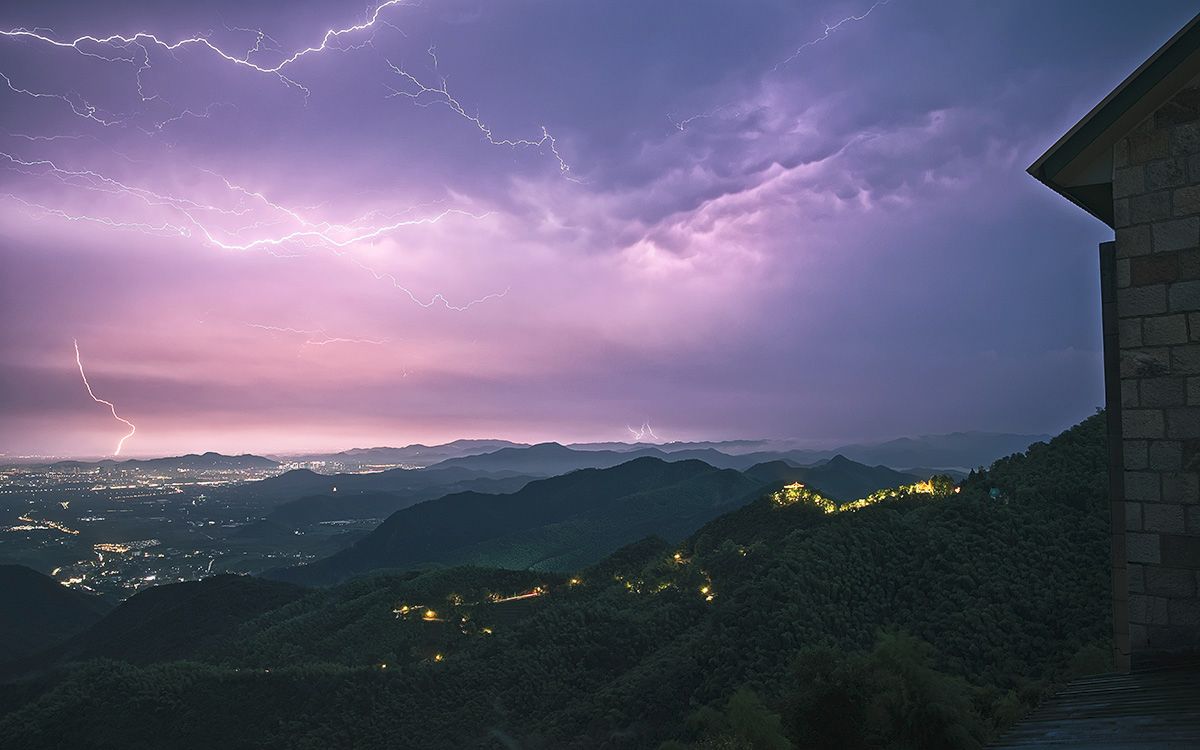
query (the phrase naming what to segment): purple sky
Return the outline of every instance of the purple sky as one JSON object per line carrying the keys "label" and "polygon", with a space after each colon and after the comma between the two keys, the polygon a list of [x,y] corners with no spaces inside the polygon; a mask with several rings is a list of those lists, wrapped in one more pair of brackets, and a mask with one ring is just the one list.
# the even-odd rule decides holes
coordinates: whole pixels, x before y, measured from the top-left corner
{"label": "purple sky", "polygon": [[965,429],[1056,432],[1102,403],[1096,253],[1105,228],[1027,177],[1024,168],[1193,14],[1193,3],[1001,2],[623,2],[396,2],[374,14],[360,2],[85,2],[6,3],[0,21],[0,299],[0,453],[109,454],[127,429],[88,394],[75,362],[74,339],[93,391],[138,428],[122,453],[301,450],[481,437],[539,440],[628,439],[627,427],[648,420],[661,439],[788,437],[823,443]]}

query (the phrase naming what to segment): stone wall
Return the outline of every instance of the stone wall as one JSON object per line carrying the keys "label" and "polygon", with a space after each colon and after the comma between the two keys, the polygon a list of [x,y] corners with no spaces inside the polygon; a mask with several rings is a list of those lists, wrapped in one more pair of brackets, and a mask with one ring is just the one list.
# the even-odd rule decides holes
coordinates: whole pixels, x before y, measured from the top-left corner
{"label": "stone wall", "polygon": [[1124,514],[1129,644],[1137,667],[1139,656],[1200,648],[1200,78],[1189,85],[1115,146],[1113,184],[1116,234],[1114,272],[1119,352],[1121,423],[1124,468],[1122,502],[1113,507]]}

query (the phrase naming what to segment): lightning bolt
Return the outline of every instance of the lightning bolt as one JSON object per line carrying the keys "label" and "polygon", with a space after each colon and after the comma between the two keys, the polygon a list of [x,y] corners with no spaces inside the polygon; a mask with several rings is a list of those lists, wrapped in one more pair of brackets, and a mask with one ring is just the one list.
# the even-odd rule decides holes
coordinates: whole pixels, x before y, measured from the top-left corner
{"label": "lightning bolt", "polygon": [[[339,256],[344,249],[408,227],[434,224],[452,216],[482,219],[487,215],[449,208],[432,216],[402,219],[382,224],[368,223],[366,216],[345,225],[311,220],[253,190],[244,188],[209,170],[239,200],[231,207],[133,185],[93,170],[64,168],[47,159],[24,159],[2,152],[4,167],[32,177],[54,178],[74,188],[134,199],[152,208],[169,210],[176,214],[161,222],[124,220],[118,216],[78,213],[46,205],[11,194],[4,195],[32,216],[98,224],[111,229],[143,232],[154,237],[173,236],[196,239],[226,251],[260,250],[279,257],[297,257],[284,248],[321,246]],[[303,92],[306,104],[311,92],[293,76],[291,68],[304,59],[330,50],[347,51],[373,45],[375,29],[384,27],[405,33],[383,17],[395,6],[417,7],[407,0],[385,0],[369,11],[361,22],[325,29],[316,43],[286,53],[279,41],[262,30],[222,24],[227,32],[252,35],[251,45],[235,52],[212,41],[210,33],[168,39],[145,30],[124,34],[85,34],[72,38],[60,37],[47,28],[0,28],[0,38],[40,44],[106,63],[131,66],[140,102],[169,105],[176,113],[137,130],[152,136],[185,118],[209,118],[222,103],[211,104],[201,110],[174,107],[161,94],[148,90],[143,77],[160,53],[180,62],[179,52],[192,47],[238,68],[277,79],[285,86]],[[446,79],[438,74],[439,57],[432,44],[426,50],[441,84],[429,85],[388,60],[387,65],[400,80],[398,87],[387,87],[390,96],[409,98],[418,106],[442,105],[474,127],[490,145],[535,149],[553,155],[562,176],[577,182],[554,137],[543,124],[538,137],[512,138],[498,136],[479,114],[473,114],[450,92]],[[105,127],[128,125],[131,116],[110,114],[75,92],[60,93],[30,89],[0,71],[0,78],[11,92],[28,97],[61,101],[75,116]],[[387,281],[423,308],[441,306],[457,312],[508,295],[508,288],[456,305],[439,292],[423,299],[392,275],[352,258],[353,262],[378,280]],[[211,220],[250,217],[252,210],[246,201],[271,215],[231,228]],[[30,142],[95,137],[11,134]],[[346,43],[352,36],[368,32],[373,35],[360,44]],[[289,224],[280,232],[273,228]]]}
{"label": "lightning bolt", "polygon": [[[56,217],[67,221],[95,223],[109,228],[137,231],[153,236],[197,237],[214,247],[227,251],[263,250],[273,255],[284,257],[279,251],[291,244],[315,243],[371,274],[376,280],[389,282],[417,305],[426,309],[441,305],[451,311],[462,312],[478,304],[506,296],[509,290],[491,293],[463,304],[454,304],[440,292],[424,300],[392,274],[381,271],[344,252],[351,246],[379,238],[407,227],[434,225],[450,217],[462,217],[481,220],[491,215],[450,208],[426,217],[402,218],[378,225],[359,226],[357,222],[379,213],[373,211],[348,224],[311,221],[298,212],[274,201],[261,192],[246,188],[210,170],[200,170],[220,180],[226,191],[237,198],[236,207],[230,208],[132,185],[91,169],[70,169],[47,159],[24,159],[0,150],[0,159],[7,162],[5,168],[33,177],[50,177],[75,188],[131,198],[149,207],[171,209],[182,217],[184,221],[155,223],[124,221],[101,215],[78,214],[32,202],[11,193],[1,194],[35,215]],[[243,199],[248,199],[281,216],[277,220],[259,221],[222,231],[206,222],[205,215],[239,218],[252,213]],[[237,238],[246,231],[275,225],[288,220],[299,225],[299,229],[243,240]]]}
{"label": "lightning bolt", "polygon": [[75,356],[77,365],[82,379],[89,396],[96,402],[108,406],[114,419],[129,427],[129,432],[120,438],[112,455],[119,456],[126,441],[136,433],[136,426],[131,422],[118,415],[115,405],[111,402],[100,398],[95,395],[87,378],[82,362],[78,342],[74,339]]}
{"label": "lightning bolt", "polygon": [[[795,60],[806,50],[826,40],[844,25],[865,20],[873,11],[882,6],[889,4],[890,0],[878,0],[860,15],[850,15],[833,24],[823,23],[824,29],[821,35],[803,43],[798,47],[786,58],[773,66],[767,73],[777,72],[784,66]],[[735,104],[723,104],[705,112],[678,120],[668,112],[667,117],[674,129],[682,133],[686,131],[691,124],[698,120],[712,118],[718,115],[723,111],[736,108]],[[734,111],[733,118],[740,117],[740,112]]]}
{"label": "lightning bolt", "polygon": [[824,30],[821,35],[800,45],[791,55],[776,65],[772,70],[776,71],[781,67],[793,61],[807,49],[825,41],[845,24],[863,21],[875,10],[880,7],[888,4],[891,0],[878,0],[861,15],[850,15],[833,24],[824,24]]}
{"label": "lightning bolt", "polygon": [[50,92],[37,92],[15,85],[6,73],[0,72],[0,77],[10,91],[34,98],[46,98],[55,99],[66,103],[76,116],[89,120],[106,127],[118,124],[117,120],[109,120],[98,115],[99,110],[85,101],[77,102],[67,95]]}
{"label": "lightning bolt", "polygon": [[504,298],[509,292],[512,287],[507,287],[501,292],[490,293],[482,297],[470,301],[462,305],[451,304],[441,293],[436,293],[427,302],[421,299],[409,288],[400,283],[398,279],[390,273],[378,271],[356,259],[351,258],[352,262],[381,281],[385,280],[390,282],[394,287],[407,295],[417,305],[424,308],[429,308],[439,304],[454,312],[464,312],[472,307],[492,300]]}
{"label": "lightning bolt", "polygon": [[249,327],[274,332],[302,335],[310,337],[320,336],[324,338],[308,338],[303,342],[303,346],[323,346],[340,343],[380,345],[388,343],[388,339],[377,339],[342,337],[325,337],[326,332],[324,328],[312,329],[299,329],[292,327],[284,327],[254,323],[244,323]]}
{"label": "lightning bolt", "polygon": [[[415,101],[418,105],[427,106],[432,103],[442,104],[475,126],[489,144],[497,146],[543,148],[547,148],[556,160],[561,174],[575,182],[581,181],[570,175],[571,167],[564,159],[558,149],[556,140],[545,126],[541,126],[541,136],[538,140],[497,138],[490,127],[483,122],[479,115],[471,115],[465,108],[448,90],[447,80],[442,76],[440,86],[434,87],[424,84],[413,75],[385,58],[388,65],[410,88],[400,89],[389,87],[388,97],[406,97]],[[433,59],[436,67],[437,58],[434,50],[431,46],[429,53]]]}
{"label": "lightning bolt", "polygon": [[[680,132],[685,132],[692,123],[698,120],[711,118],[715,117],[725,110],[734,109],[734,105],[728,104],[721,105],[709,111],[677,120],[669,112],[667,117],[674,128]],[[733,117],[736,118],[740,116],[740,112],[734,110]]]}
{"label": "lightning bolt", "polygon": [[[306,104],[311,93],[309,89],[285,74],[285,70],[305,57],[332,49],[342,51],[372,45],[371,40],[348,47],[340,44],[341,37],[373,29],[378,25],[394,26],[381,18],[384,11],[394,6],[417,6],[404,0],[387,0],[374,8],[362,23],[326,30],[317,44],[297,50],[285,56],[275,65],[260,64],[251,59],[253,55],[267,51],[280,52],[277,42],[262,30],[237,27],[225,28],[255,34],[255,45],[239,56],[221,48],[202,35],[167,41],[150,32],[101,36],[87,34],[71,39],[58,39],[37,29],[15,28],[0,31],[0,36],[34,41],[105,61],[137,64],[136,84],[139,95],[144,103],[160,98],[157,94],[147,96],[142,83],[142,74],[151,68],[148,46],[159,48],[170,55],[185,47],[201,47],[227,62],[261,74],[274,76],[285,85],[302,91]],[[445,78],[439,88],[428,86],[389,61],[388,66],[416,89],[410,91],[391,89],[389,96],[403,96],[417,100],[429,94],[475,126],[490,144],[499,146],[545,148],[556,158],[561,174],[570,178],[570,168],[558,150],[556,140],[543,125],[541,137],[535,140],[498,138],[479,116],[469,114],[463,105],[448,92]],[[10,91],[28,96],[59,99],[67,104],[75,115],[108,126],[124,122],[100,117],[97,108],[84,101],[76,102],[66,95],[28,90],[15,84],[1,73]],[[158,123],[154,130],[160,130],[167,124],[187,116],[207,117],[186,109],[178,115]],[[96,48],[126,51],[130,56],[100,54]],[[438,60],[434,46],[427,50],[436,68]],[[141,53],[139,63],[131,48],[137,48]],[[268,40],[273,44],[269,47],[263,43]]]}
{"label": "lightning bolt", "polygon": [[626,428],[631,434],[634,442],[640,442],[647,436],[656,442],[660,442],[660,440],[653,430],[648,421],[644,421],[640,427],[635,429],[627,425]]}

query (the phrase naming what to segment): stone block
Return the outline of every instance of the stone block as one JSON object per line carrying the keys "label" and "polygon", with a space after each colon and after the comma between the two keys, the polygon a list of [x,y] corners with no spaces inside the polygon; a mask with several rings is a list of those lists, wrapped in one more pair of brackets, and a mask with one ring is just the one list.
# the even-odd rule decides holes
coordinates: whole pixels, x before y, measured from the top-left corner
{"label": "stone block", "polygon": [[[1153,162],[1145,166],[1144,181],[1145,191],[1155,191],[1167,188],[1174,188],[1184,185],[1186,181],[1185,168],[1185,160],[1177,158],[1170,158]],[[1114,196],[1115,194],[1115,178],[1114,180]]]}
{"label": "stone block", "polygon": [[1147,566],[1132,563],[1128,563],[1126,567],[1128,579],[1128,594],[1145,593],[1144,578],[1144,571]]}
{"label": "stone block", "polygon": [[1170,286],[1170,306],[1172,311],[1179,312],[1195,311],[1200,310],[1200,281],[1193,280],[1176,283]]}
{"label": "stone block", "polygon": [[1163,503],[1146,503],[1143,508],[1142,519],[1144,530],[1180,534],[1186,533],[1186,526],[1183,505]]}
{"label": "stone block", "polygon": [[1200,644],[1200,632],[1195,627],[1186,625],[1148,625],[1147,630],[1147,649],[1162,651],[1191,650]]}
{"label": "stone block", "polygon": [[1187,379],[1187,401],[1188,405],[1200,405],[1200,378],[1191,377]]}
{"label": "stone block", "polygon": [[1184,471],[1193,472],[1200,471],[1200,439],[1196,438],[1182,440],[1182,467]]}
{"label": "stone block", "polygon": [[1129,598],[1129,615],[1130,621],[1145,624],[1152,624],[1165,625],[1169,623],[1169,615],[1168,600],[1162,597],[1152,596],[1145,594],[1131,594]]}
{"label": "stone block", "polygon": [[1157,410],[1135,409],[1135,410],[1122,410],[1122,436],[1132,439],[1143,438],[1164,438],[1166,424],[1163,411]]}
{"label": "stone block", "polygon": [[1139,405],[1138,390],[1138,385],[1139,381],[1135,379],[1127,379],[1121,381],[1121,404],[1122,408],[1135,408]]}
{"label": "stone block", "polygon": [[[1172,130],[1170,149],[1171,154],[1177,156],[1188,156],[1200,153],[1200,122],[1189,122],[1179,125]],[[1126,148],[1126,157],[1129,152]]]}
{"label": "stone block", "polygon": [[1179,280],[1196,280],[1200,279],[1200,249],[1187,249],[1179,252]]}
{"label": "stone block", "polygon": [[1136,165],[1125,168],[1115,169],[1113,175],[1113,192],[1114,198],[1122,198],[1146,192],[1145,181],[1145,168],[1141,165]]}
{"label": "stone block", "polygon": [[1150,284],[1174,282],[1180,280],[1180,259],[1178,253],[1164,253],[1118,260],[1118,287],[1123,286],[1119,283],[1120,275],[1120,264],[1129,263],[1129,280],[1131,286],[1145,286]]}
{"label": "stone block", "polygon": [[1125,378],[1141,378],[1156,377],[1168,374],[1170,370],[1171,354],[1169,349],[1161,348],[1154,348],[1137,351],[1122,351],[1120,361],[1120,377]]}
{"label": "stone block", "polygon": [[1165,436],[1172,439],[1186,439],[1200,437],[1200,408],[1194,407],[1179,407],[1166,410],[1166,427]]}
{"label": "stone block", "polygon": [[1145,440],[1123,440],[1123,462],[1126,469],[1135,470],[1148,468],[1148,442]]}
{"label": "stone block", "polygon": [[1196,592],[1195,585],[1195,571],[1184,569],[1153,566],[1146,566],[1144,573],[1144,586],[1146,594],[1180,599],[1194,596]]}
{"label": "stone block", "polygon": [[1147,225],[1142,225],[1115,230],[1116,255],[1118,258],[1133,257],[1152,253],[1151,228]]}
{"label": "stone block", "polygon": [[[1149,286],[1133,287],[1118,290],[1118,316],[1123,317],[1156,315],[1167,312],[1167,287],[1163,283]],[[1172,286],[1177,287],[1199,282],[1183,282]],[[1187,298],[1181,296],[1181,302]]]}
{"label": "stone block", "polygon": [[1145,318],[1143,322],[1143,338],[1146,346],[1157,346],[1188,343],[1188,333],[1187,318],[1185,314],[1174,314],[1164,316]]}
{"label": "stone block", "polygon": [[1143,624],[1148,624],[1150,617],[1150,599],[1149,595],[1143,594],[1131,594],[1129,597],[1129,615],[1130,621]]}
{"label": "stone block", "polygon": [[[1200,186],[1192,185],[1176,189],[1173,195],[1173,214],[1177,217],[1200,214]],[[1129,209],[1127,204],[1124,210],[1128,213]]]}
{"label": "stone block", "polygon": [[1141,501],[1158,502],[1161,497],[1160,489],[1161,485],[1160,476],[1157,472],[1126,471],[1124,478],[1125,497],[1127,502],[1132,501]]}
{"label": "stone block", "polygon": [[1182,443],[1175,441],[1155,441],[1149,445],[1148,456],[1148,464],[1150,469],[1160,472],[1178,472],[1182,467]]}
{"label": "stone block", "polygon": [[1149,645],[1148,628],[1142,624],[1136,624],[1131,622],[1129,625],[1129,639],[1131,649],[1137,651],[1146,649]]}
{"label": "stone block", "polygon": [[1155,408],[1162,407],[1181,406],[1185,405],[1185,382],[1183,378],[1171,377],[1155,377],[1139,380],[1139,400],[1141,406]]}
{"label": "stone block", "polygon": [[1126,558],[1129,562],[1138,563],[1152,563],[1156,564],[1161,562],[1161,544],[1160,535],[1152,533],[1143,533],[1129,532],[1125,534],[1126,542]]}
{"label": "stone block", "polygon": [[1200,536],[1193,536],[1178,534],[1161,534],[1157,536],[1159,541],[1158,546],[1159,559],[1154,561],[1170,567],[1200,569]]}
{"label": "stone block", "polygon": [[1181,375],[1187,375],[1200,374],[1200,344],[1190,344],[1171,348],[1169,370],[1172,374]]}
{"label": "stone block", "polygon": [[[1124,348],[1138,347],[1143,346],[1142,325],[1140,317],[1118,320],[1118,331],[1119,345]],[[1200,337],[1200,313],[1196,313],[1198,319],[1196,328],[1197,334]]]}
{"label": "stone block", "polygon": [[1169,131],[1151,129],[1133,133],[1128,137],[1130,152],[1130,162],[1136,164],[1141,164],[1168,156],[1170,151]]}
{"label": "stone block", "polygon": [[[1163,502],[1179,504],[1195,504],[1200,503],[1200,476],[1192,471],[1168,471],[1162,475],[1162,494]],[[1182,523],[1178,531],[1184,531]]]}
{"label": "stone block", "polygon": [[[1193,598],[1185,599],[1172,599],[1168,601],[1168,623],[1173,626],[1183,626],[1200,632],[1200,599]],[[1193,641],[1197,637],[1193,635]]]}
{"label": "stone block", "polygon": [[1153,225],[1152,230],[1154,252],[1158,253],[1176,251],[1200,246],[1200,216],[1192,216],[1186,218],[1176,219],[1168,221],[1159,221]]}
{"label": "stone block", "polygon": [[1124,502],[1125,524],[1126,531],[1142,531],[1142,503],[1127,500]]}
{"label": "stone block", "polygon": [[1143,224],[1153,222],[1161,222],[1170,218],[1172,212],[1171,201],[1171,191],[1165,190],[1157,192],[1130,196],[1130,221],[1134,224]]}
{"label": "stone block", "polygon": [[1146,192],[1145,181],[1145,167],[1140,164],[1124,168],[1114,169],[1113,176],[1113,192],[1114,198],[1125,198],[1129,196]]}
{"label": "stone block", "polygon": [[1153,120],[1156,127],[1166,130],[1171,134],[1171,149],[1173,154],[1180,139],[1176,137],[1185,124],[1197,120],[1200,116],[1200,92],[1189,86],[1179,91],[1156,110]]}
{"label": "stone block", "polygon": [[1129,199],[1116,199],[1113,204],[1114,218],[1114,228],[1121,228],[1131,225],[1131,215]]}
{"label": "stone block", "polygon": [[1200,154],[1196,154],[1188,157],[1188,164],[1189,174],[1200,175]]}

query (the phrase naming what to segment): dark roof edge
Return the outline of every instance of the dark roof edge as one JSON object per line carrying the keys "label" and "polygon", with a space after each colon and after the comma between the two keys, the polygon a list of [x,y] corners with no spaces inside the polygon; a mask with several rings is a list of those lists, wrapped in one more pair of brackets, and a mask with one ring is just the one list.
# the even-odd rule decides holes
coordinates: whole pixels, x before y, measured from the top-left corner
{"label": "dark roof edge", "polygon": [[[1101,150],[1111,146],[1200,71],[1200,15],[1197,15],[1141,65],[1029,167],[1028,173],[1054,190],[1107,223],[1111,224],[1111,206],[1101,215],[1096,212],[1099,208],[1071,189],[1076,185],[1063,184],[1056,177],[1083,156],[1094,156]],[[1160,93],[1146,106],[1138,106],[1160,87],[1170,93]],[[1090,186],[1094,193],[1099,184]]]}

